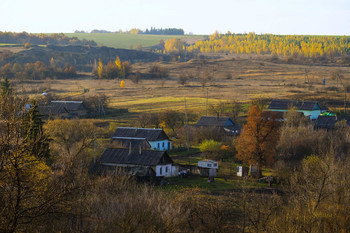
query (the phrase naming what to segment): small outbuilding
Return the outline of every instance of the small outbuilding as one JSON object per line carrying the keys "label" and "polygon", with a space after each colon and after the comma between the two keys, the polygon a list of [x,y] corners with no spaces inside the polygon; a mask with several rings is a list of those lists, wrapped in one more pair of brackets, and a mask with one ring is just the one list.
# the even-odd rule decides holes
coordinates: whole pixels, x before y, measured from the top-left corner
{"label": "small outbuilding", "polygon": [[249,172],[249,168],[244,166],[238,166],[237,169],[237,176],[240,177],[244,177],[248,176]]}
{"label": "small outbuilding", "polygon": [[216,172],[218,168],[218,163],[217,161],[209,160],[198,161],[198,166],[200,174],[200,175],[204,176],[208,176],[209,178],[216,177]]}

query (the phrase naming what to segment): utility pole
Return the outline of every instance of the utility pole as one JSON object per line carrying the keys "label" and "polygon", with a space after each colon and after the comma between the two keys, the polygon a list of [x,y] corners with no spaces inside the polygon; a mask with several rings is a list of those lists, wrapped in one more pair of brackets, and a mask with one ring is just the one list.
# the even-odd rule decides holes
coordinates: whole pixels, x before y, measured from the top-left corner
{"label": "utility pole", "polygon": [[187,108],[186,97],[184,98],[185,106],[185,111],[186,125],[186,129],[187,145],[187,152],[189,152],[190,145],[189,140],[189,127],[188,123]]}
{"label": "utility pole", "polygon": [[344,86],[344,112],[346,116],[346,90],[347,92],[345,85]]}
{"label": "utility pole", "polygon": [[347,89],[345,85],[342,80],[344,77],[341,73],[338,73],[337,76],[337,80],[339,80],[339,83],[343,86],[344,90],[344,113],[346,116],[346,94],[347,90],[345,89]]}
{"label": "utility pole", "polygon": [[208,89],[207,87],[206,100],[206,116],[208,116]]}

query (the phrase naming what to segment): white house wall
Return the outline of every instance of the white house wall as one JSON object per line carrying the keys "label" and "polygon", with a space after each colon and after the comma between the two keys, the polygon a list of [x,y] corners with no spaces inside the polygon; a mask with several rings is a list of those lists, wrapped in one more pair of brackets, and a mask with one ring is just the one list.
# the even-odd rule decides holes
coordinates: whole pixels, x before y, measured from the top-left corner
{"label": "white house wall", "polygon": [[168,140],[163,140],[159,141],[149,141],[152,150],[158,150],[160,151],[171,150],[171,148],[172,146],[170,141]]}
{"label": "white house wall", "polygon": [[[314,120],[318,118],[318,117],[321,113],[321,111],[319,110],[314,110],[310,111],[304,110],[296,110],[297,112],[301,112],[305,115],[303,116],[307,116],[310,117],[311,120]],[[282,112],[286,112],[289,110],[285,110],[277,109],[279,110],[273,109],[269,110],[271,111]]]}
{"label": "white house wall", "polygon": [[178,175],[178,170],[176,166],[172,166],[171,164],[166,164],[168,165],[157,165],[156,168],[156,176],[159,176],[170,177]]}
{"label": "white house wall", "polygon": [[307,116],[312,120],[314,120],[318,118],[318,117],[321,113],[321,111],[319,110],[314,110],[310,111],[304,110],[298,110],[296,111],[301,112],[305,115],[303,116]]}

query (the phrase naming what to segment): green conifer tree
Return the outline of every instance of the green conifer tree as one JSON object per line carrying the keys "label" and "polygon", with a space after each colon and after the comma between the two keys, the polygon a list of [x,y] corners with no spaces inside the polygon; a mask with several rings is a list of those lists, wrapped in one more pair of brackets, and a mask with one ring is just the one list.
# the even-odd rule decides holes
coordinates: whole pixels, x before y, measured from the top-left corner
{"label": "green conifer tree", "polygon": [[42,117],[39,111],[37,102],[34,100],[31,107],[24,117],[23,122],[23,140],[26,148],[30,154],[40,159],[48,159],[50,155],[50,151],[49,146],[50,141],[49,137],[43,130],[43,122],[41,118]]}
{"label": "green conifer tree", "polygon": [[3,82],[1,82],[1,95],[4,96],[8,95],[8,94],[12,93],[12,89],[10,81],[6,78],[8,77],[5,77]]}

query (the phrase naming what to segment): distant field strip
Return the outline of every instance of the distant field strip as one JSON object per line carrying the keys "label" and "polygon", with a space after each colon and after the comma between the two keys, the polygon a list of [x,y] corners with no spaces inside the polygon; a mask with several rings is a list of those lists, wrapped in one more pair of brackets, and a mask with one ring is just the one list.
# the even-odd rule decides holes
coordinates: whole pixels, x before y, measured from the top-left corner
{"label": "distant field strip", "polygon": [[191,36],[169,35],[154,35],[132,34],[106,33],[64,33],[69,37],[76,37],[81,40],[83,39],[96,41],[95,42],[100,45],[117,48],[134,49],[139,45],[143,47],[148,47],[153,46],[160,43],[160,39],[164,41],[171,38],[178,38],[186,40],[190,39],[195,41],[197,39],[203,39],[203,36]]}
{"label": "distant field strip", "polygon": [[19,46],[23,44],[12,44],[4,43],[0,43],[0,46]]}
{"label": "distant field strip", "polygon": [[[185,111],[185,105],[184,98],[176,97],[157,97],[155,98],[144,98],[137,100],[126,101],[116,100],[112,100],[109,107],[120,108],[128,108],[130,112],[158,112],[166,110],[174,110]],[[187,111],[200,110],[204,110],[206,106],[206,98],[186,98],[187,106]],[[214,104],[220,101],[214,99],[208,99],[208,104]]]}

